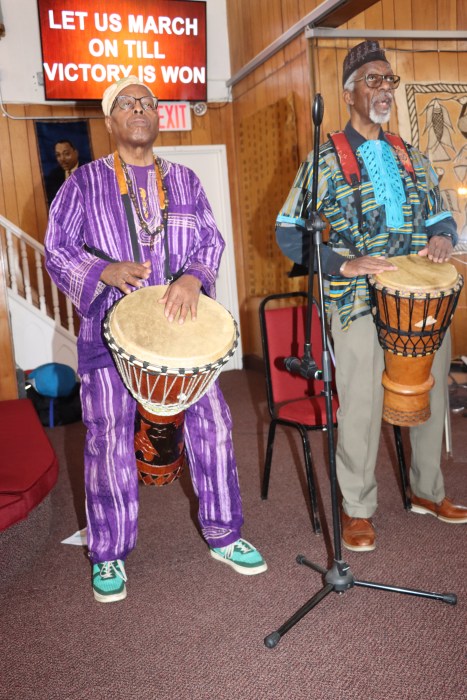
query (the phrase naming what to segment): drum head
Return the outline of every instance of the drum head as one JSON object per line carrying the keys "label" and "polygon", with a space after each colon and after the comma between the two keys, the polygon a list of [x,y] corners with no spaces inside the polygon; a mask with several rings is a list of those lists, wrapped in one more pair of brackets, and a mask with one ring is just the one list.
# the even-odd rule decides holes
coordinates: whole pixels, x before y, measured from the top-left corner
{"label": "drum head", "polygon": [[193,368],[208,365],[227,355],[235,345],[237,337],[237,328],[232,316],[221,304],[202,294],[199,297],[196,322],[192,320],[189,312],[183,324],[179,324],[177,318],[170,324],[164,315],[165,306],[157,302],[164,294],[168,287],[159,285],[139,289],[122,298],[113,308],[109,320],[109,329],[115,344],[135,359],[152,365],[173,368]]}
{"label": "drum head", "polygon": [[416,255],[407,255],[390,258],[390,262],[397,266],[398,270],[382,272],[373,276],[377,284],[385,287],[398,290],[402,292],[433,292],[451,289],[457,283],[458,273],[455,267],[449,263],[434,263],[427,258]]}

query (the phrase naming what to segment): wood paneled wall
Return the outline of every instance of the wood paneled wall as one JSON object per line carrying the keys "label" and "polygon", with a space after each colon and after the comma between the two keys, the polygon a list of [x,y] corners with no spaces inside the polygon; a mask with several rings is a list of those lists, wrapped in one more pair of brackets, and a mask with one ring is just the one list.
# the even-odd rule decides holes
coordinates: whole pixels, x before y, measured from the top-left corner
{"label": "wood paneled wall", "polygon": [[[234,137],[237,159],[245,168],[245,159],[240,157],[241,142],[239,135],[242,122],[269,106],[292,95],[295,106],[297,147],[300,160],[304,159],[313,147],[313,130],[311,108],[314,95],[318,92],[323,96],[325,109],[321,133],[322,140],[329,131],[343,128],[348,118],[341,91],[342,63],[348,48],[361,40],[307,40],[301,35],[233,87]],[[312,0],[232,0],[227,0],[232,75],[319,4]],[[467,3],[463,0],[382,0],[347,22],[342,29],[431,30],[467,30]],[[406,81],[444,80],[463,83],[467,74],[467,42],[443,41],[437,47],[433,41],[385,40],[380,42],[385,48],[395,71]],[[247,295],[240,302],[244,352],[261,355],[257,308],[261,298]],[[466,353],[467,293],[465,287],[453,324],[453,354]],[[272,244],[276,211],[266,211],[270,240],[257,242],[258,252]],[[306,287],[306,278],[286,281],[288,288]],[[239,170],[237,181],[250,180],[249,174]],[[389,128],[397,132],[397,115],[393,114]],[[283,198],[287,195],[291,182],[284,187]],[[239,205],[242,219],[244,206],[241,199]],[[248,233],[240,228],[239,234],[244,237]],[[283,254],[277,249],[278,260]],[[272,288],[265,293],[279,291]],[[460,266],[466,276],[465,266]],[[258,257],[258,268],[262,264]],[[254,261],[249,260],[250,269]]]}

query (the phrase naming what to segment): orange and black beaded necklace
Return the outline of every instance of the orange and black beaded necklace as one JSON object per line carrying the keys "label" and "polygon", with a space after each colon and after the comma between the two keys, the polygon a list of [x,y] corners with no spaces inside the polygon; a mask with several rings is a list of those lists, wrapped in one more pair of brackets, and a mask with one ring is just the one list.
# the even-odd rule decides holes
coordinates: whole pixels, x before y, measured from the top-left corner
{"label": "orange and black beaded necklace", "polygon": [[133,253],[136,263],[141,261],[138,242],[132,208],[132,203],[140,226],[151,238],[151,247],[153,247],[154,240],[157,235],[163,233],[163,239],[165,255],[165,275],[167,282],[173,281],[173,276],[170,271],[167,227],[168,223],[169,201],[168,190],[163,176],[161,163],[158,157],[154,156],[154,165],[156,177],[156,183],[160,206],[162,222],[154,231],[150,230],[142,214],[128,171],[127,165],[120,157],[117,150],[113,155],[115,171],[120,192],[124,206],[129,227]]}
{"label": "orange and black beaded necklace", "polygon": [[150,230],[142,214],[140,206],[129,175],[127,165],[120,157],[116,151],[114,154],[114,165],[121,196],[127,195],[132,203],[134,208],[140,225],[143,230],[151,236],[155,236],[165,230],[168,216],[169,202],[168,193],[162,173],[161,164],[159,158],[154,157],[154,166],[156,178],[157,188],[161,212],[162,222],[154,231]]}

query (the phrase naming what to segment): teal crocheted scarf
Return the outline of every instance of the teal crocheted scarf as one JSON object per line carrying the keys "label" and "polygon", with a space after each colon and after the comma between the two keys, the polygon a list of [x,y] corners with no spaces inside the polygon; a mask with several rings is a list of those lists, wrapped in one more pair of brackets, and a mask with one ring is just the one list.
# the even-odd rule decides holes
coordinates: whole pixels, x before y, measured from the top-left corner
{"label": "teal crocheted scarf", "polygon": [[359,147],[358,152],[363,160],[373,186],[376,203],[385,207],[387,226],[391,228],[399,228],[403,226],[404,220],[402,205],[406,202],[406,198],[397,163],[391,148],[384,140],[368,140]]}

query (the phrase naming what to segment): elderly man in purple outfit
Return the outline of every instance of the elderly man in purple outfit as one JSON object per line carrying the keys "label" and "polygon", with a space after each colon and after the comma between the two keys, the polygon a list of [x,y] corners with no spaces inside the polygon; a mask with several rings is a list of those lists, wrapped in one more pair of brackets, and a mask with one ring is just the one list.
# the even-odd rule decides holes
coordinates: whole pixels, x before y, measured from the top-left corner
{"label": "elderly man in purple outfit", "polygon": [[[136,402],[124,386],[102,337],[102,323],[109,309],[120,297],[144,286],[165,284],[177,273],[161,301],[167,323],[195,320],[200,292],[214,298],[217,272],[225,244],[219,232],[204,191],[197,176],[186,167],[153,157],[153,144],[159,132],[157,101],[150,89],[133,75],[106,88],[102,102],[106,127],[116,145],[116,152],[82,167],[67,180],[52,204],[45,242],[47,268],[56,285],[70,298],[79,313],[78,361],[84,422],[87,429],[84,454],[88,549],[93,568],[94,598],[101,602],[112,602],[126,597],[125,559],[137,543],[138,483],[134,445],[134,421]],[[230,411],[216,382],[203,397],[185,411],[186,448],[194,489],[199,499],[199,524],[212,556],[238,572],[249,575],[264,572],[268,567],[258,550],[240,536],[243,518],[236,463],[232,444]],[[123,192],[127,195],[128,215],[122,199]]]}

